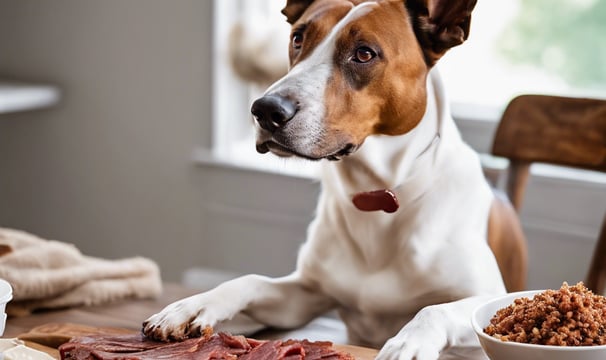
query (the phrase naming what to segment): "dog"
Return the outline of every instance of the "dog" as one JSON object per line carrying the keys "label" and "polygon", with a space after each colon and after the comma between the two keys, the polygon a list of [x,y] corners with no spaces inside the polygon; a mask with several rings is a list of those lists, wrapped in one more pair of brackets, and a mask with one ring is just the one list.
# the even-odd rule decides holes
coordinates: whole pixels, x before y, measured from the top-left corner
{"label": "dog", "polygon": [[507,200],[497,196],[486,181],[477,154],[461,139],[450,113],[436,64],[447,50],[467,40],[474,0],[377,0],[288,0],[283,11],[292,27],[289,50],[290,70],[251,105],[257,133],[257,152],[322,161],[322,188],[313,222],[309,225],[307,238],[299,253],[295,272],[280,278],[250,275],[230,280],[206,292],[175,302],[143,322],[143,334],[159,340],[181,339],[199,334],[204,327],[228,323],[243,313],[260,326],[288,329],[297,328],[335,308],[346,325],[349,343],[381,348],[377,359],[437,359],[449,345],[478,345],[469,321],[473,308],[489,297],[524,288],[526,249],[519,222]]}

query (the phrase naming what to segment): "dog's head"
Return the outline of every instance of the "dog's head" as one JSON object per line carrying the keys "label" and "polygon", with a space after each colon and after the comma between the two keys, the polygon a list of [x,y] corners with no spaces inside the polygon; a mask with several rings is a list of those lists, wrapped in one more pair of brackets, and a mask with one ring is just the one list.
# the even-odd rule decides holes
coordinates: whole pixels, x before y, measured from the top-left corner
{"label": "dog's head", "polygon": [[400,135],[412,130],[423,117],[426,106],[426,78],[430,69],[447,50],[465,41],[469,32],[471,12],[477,0],[388,0],[370,1],[348,0],[288,0],[283,12],[292,26],[289,54],[291,71],[267,90],[264,96],[254,102],[251,110],[256,119],[257,129],[257,150],[262,153],[270,151],[280,156],[294,155],[310,159],[338,159],[355,151],[364,141],[367,136],[375,134]]}

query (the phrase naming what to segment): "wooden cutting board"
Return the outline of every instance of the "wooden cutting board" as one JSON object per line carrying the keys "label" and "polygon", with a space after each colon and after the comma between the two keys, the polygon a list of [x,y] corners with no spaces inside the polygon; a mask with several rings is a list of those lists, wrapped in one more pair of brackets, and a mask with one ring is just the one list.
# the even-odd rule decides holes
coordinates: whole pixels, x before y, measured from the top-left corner
{"label": "wooden cutting board", "polygon": [[350,345],[343,345],[335,344],[334,347],[340,351],[345,351],[352,355],[358,360],[374,360],[377,355],[378,351],[375,349],[369,348]]}
{"label": "wooden cutting board", "polygon": [[52,357],[52,358],[60,360],[60,356],[59,351],[55,348],[50,347],[33,342],[28,341],[24,341],[25,346],[45,353]]}
{"label": "wooden cutting board", "polygon": [[[33,328],[26,333],[19,335],[18,338],[26,342],[28,346],[44,351],[56,359],[60,359],[57,349],[60,345],[68,341],[72,336],[80,336],[92,334],[126,334],[133,333],[133,330],[118,328],[110,328],[106,327],[100,328],[77,324],[67,323],[50,323]],[[338,350],[347,352],[354,356],[357,360],[373,360],[377,354],[377,350],[373,349],[349,345],[334,345]]]}

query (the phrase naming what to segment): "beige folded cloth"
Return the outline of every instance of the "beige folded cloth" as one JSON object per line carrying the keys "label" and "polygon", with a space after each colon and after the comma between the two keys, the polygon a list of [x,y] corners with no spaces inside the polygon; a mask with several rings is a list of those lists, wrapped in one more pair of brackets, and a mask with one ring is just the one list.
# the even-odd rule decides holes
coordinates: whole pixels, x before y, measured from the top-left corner
{"label": "beige folded cloth", "polygon": [[7,305],[7,313],[14,316],[25,315],[35,310],[44,309],[61,308],[84,305],[98,305],[128,298],[150,298],[160,295],[162,287],[158,266],[149,259],[138,257],[116,260],[108,260],[85,256],[74,245],[52,240],[46,240],[25,232],[12,229],[0,228],[0,277],[9,282],[13,288],[13,300]]}

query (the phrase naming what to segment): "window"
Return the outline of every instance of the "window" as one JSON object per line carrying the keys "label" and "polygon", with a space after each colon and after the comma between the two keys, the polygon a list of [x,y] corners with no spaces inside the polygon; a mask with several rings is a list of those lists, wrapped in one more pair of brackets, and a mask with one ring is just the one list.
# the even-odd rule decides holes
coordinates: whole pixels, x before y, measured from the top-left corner
{"label": "window", "polygon": [[483,104],[502,107],[515,95],[523,93],[544,93],[575,96],[606,96],[606,48],[596,45],[596,41],[606,35],[606,2],[597,0],[558,0],[494,1],[478,1],[473,13],[471,33],[467,42],[447,53],[441,64],[442,73],[449,88],[449,95],[455,103]]}
{"label": "window", "polygon": [[[251,102],[263,91],[264,87],[243,81],[234,72],[230,64],[229,45],[230,34],[236,24],[242,24],[256,37],[270,36],[276,27],[281,27],[283,46],[278,39],[272,41],[276,49],[280,48],[287,52],[289,29],[280,12],[285,2],[272,0],[214,0],[214,7],[214,59],[214,85],[213,114],[214,120],[212,149],[200,148],[194,152],[194,161],[282,173],[297,176],[313,176],[314,164],[303,162],[296,165],[270,155],[262,156],[254,151],[254,136],[251,116],[249,111]],[[277,53],[272,56],[285,58],[286,54]]]}
{"label": "window", "polygon": [[[606,97],[606,48],[595,43],[606,36],[606,2],[597,0],[516,0],[506,1],[486,0],[478,2],[474,11],[470,36],[466,43],[449,51],[438,65],[443,76],[452,105],[452,111],[466,140],[479,152],[486,152],[489,148],[495,125],[504,107],[511,98],[520,93],[538,93],[580,96]],[[313,173],[315,164],[305,161],[282,160],[269,155],[258,155],[254,150],[254,137],[249,110],[250,104],[263,90],[263,86],[247,83],[236,76],[231,66],[228,51],[230,30],[238,23],[244,23],[250,37],[272,36],[274,56],[286,59],[289,28],[280,12],[286,1],[266,0],[215,0],[215,113],[215,129],[213,149],[198,151],[196,157],[204,162],[210,160],[232,165],[275,171],[287,174],[308,176]],[[270,54],[257,54],[264,57]]]}

